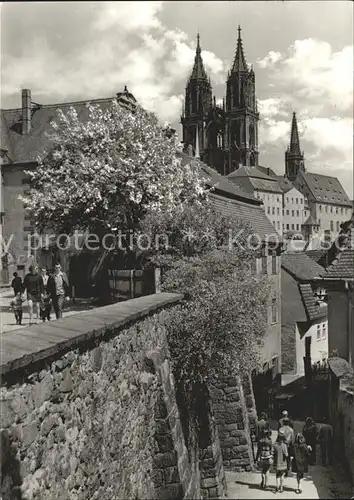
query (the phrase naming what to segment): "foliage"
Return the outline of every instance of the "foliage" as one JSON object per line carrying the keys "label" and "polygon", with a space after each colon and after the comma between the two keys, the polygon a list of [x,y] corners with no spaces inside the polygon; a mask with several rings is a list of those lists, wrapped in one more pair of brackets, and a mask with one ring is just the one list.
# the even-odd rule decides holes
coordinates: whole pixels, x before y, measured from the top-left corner
{"label": "foliage", "polygon": [[105,111],[98,105],[87,104],[87,119],[82,119],[73,106],[66,115],[59,109],[57,122],[52,123],[53,131],[50,137],[52,147],[49,153],[40,158],[38,168],[32,172],[27,172],[31,179],[31,189],[28,195],[22,198],[39,231],[50,229],[57,233],[71,234],[76,230],[87,230],[99,235],[138,226],[142,217],[150,211],[172,211],[184,200],[197,202],[205,193],[196,164],[192,162],[184,167],[175,152],[178,148],[176,135],[169,133],[169,129],[160,126],[155,116],[138,106],[131,112],[113,100],[111,104]]}
{"label": "foliage", "polygon": [[[163,266],[163,291],[183,293],[185,300],[172,311],[168,325],[169,340],[175,372],[187,388],[195,388],[215,377],[236,375],[258,367],[260,347],[263,343],[267,325],[268,308],[270,293],[267,278],[263,276],[252,274],[251,270],[255,259],[255,252],[245,246],[247,238],[251,233],[250,228],[233,217],[224,217],[214,210],[209,202],[198,208],[186,207],[173,218],[165,214],[154,219],[151,215],[146,221],[146,227],[153,231],[169,230],[169,249],[162,248],[149,257],[153,262]],[[229,245],[229,230],[236,234],[243,231],[239,241],[243,246]],[[196,236],[190,240],[184,236],[191,228]],[[204,237],[207,230],[209,237]]]}

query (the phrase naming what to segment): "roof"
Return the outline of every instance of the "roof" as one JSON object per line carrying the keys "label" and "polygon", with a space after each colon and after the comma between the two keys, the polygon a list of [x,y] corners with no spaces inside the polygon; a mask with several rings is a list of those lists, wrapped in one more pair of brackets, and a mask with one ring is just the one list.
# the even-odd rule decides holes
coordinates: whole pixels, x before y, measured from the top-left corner
{"label": "roof", "polygon": [[46,135],[52,131],[51,123],[57,119],[57,112],[59,109],[66,114],[72,106],[76,111],[83,121],[88,115],[87,103],[98,104],[104,110],[108,108],[112,102],[113,98],[107,98],[105,99],[99,99],[57,104],[45,105],[38,107],[34,107],[32,111],[31,129],[29,133],[23,135],[21,132],[21,122],[22,112],[21,108],[15,109],[2,110],[1,131],[1,144],[11,145],[10,156],[14,163],[19,163],[36,162],[39,155],[42,155],[50,146],[50,138]]}
{"label": "roof", "polygon": [[333,373],[339,378],[349,375],[353,375],[353,369],[350,365],[345,359],[337,357],[329,357],[328,362],[329,366]]}
{"label": "roof", "polygon": [[207,79],[207,75],[205,70],[204,68],[203,61],[201,56],[200,37],[198,32],[197,39],[197,44],[195,57],[193,69],[191,74],[190,79],[197,80],[201,80],[199,79],[205,80]]}
{"label": "roof", "polygon": [[234,183],[229,182],[227,178],[219,174],[218,172],[201,161],[194,158],[183,152],[177,152],[177,155],[182,158],[182,165],[183,165],[192,161],[198,161],[200,168],[200,174],[206,181],[209,186],[216,186],[215,192],[220,192],[224,195],[251,203],[257,206],[261,206],[261,201],[256,199],[254,196],[244,191],[238,186],[233,184]]}
{"label": "roof", "polygon": [[339,180],[335,177],[312,173],[300,172],[300,174],[296,181],[296,185],[301,189],[303,182],[305,182],[316,202],[329,203],[329,204],[338,205],[352,206],[350,201],[346,193]]}
{"label": "roof", "polygon": [[305,254],[304,252],[295,252],[293,253],[283,253],[281,257],[281,266],[298,281],[309,281],[314,279],[324,272],[324,268]]}
{"label": "roof", "polygon": [[308,250],[304,252],[304,253],[313,260],[318,263],[323,257],[326,253],[326,250]]}
{"label": "roof", "polygon": [[284,176],[276,176],[276,178],[278,182],[280,188],[284,194],[288,192],[292,189],[294,188],[294,187],[290,180]]}
{"label": "roof", "polygon": [[320,225],[314,217],[310,214],[306,221],[301,225],[306,226],[320,226]]}
{"label": "roof", "polygon": [[219,211],[226,216],[235,216],[243,222],[248,223],[255,234],[263,241],[265,241],[267,235],[275,235],[276,231],[260,206],[251,205],[247,203],[236,200],[226,198],[215,193],[211,193],[210,196],[211,201],[215,209]]}
{"label": "roof", "polygon": [[339,253],[338,255],[329,267],[321,275],[324,279],[329,278],[350,279],[354,280],[354,248],[352,249],[346,249]]}
{"label": "roof", "polygon": [[257,168],[260,171],[269,176],[273,177],[277,177],[277,175],[270,167],[266,167],[258,165]]}
{"label": "roof", "polygon": [[281,305],[281,319],[282,325],[294,325],[294,323],[299,322],[304,323],[308,321],[308,315],[307,317],[305,306],[301,296],[297,281],[283,269],[281,269],[281,292],[282,296]]}
{"label": "roof", "polygon": [[255,167],[242,166],[237,170],[229,174],[227,177],[230,181],[236,184],[245,184],[244,179],[248,179],[248,183],[252,188],[252,190],[269,191],[267,192],[283,193],[276,179],[278,178],[267,175],[262,171]]}
{"label": "roof", "polygon": [[322,318],[327,317],[327,304],[320,306],[314,294],[314,291],[310,283],[304,283],[298,285],[303,303],[305,307],[306,312],[308,316],[309,321],[314,321]]}

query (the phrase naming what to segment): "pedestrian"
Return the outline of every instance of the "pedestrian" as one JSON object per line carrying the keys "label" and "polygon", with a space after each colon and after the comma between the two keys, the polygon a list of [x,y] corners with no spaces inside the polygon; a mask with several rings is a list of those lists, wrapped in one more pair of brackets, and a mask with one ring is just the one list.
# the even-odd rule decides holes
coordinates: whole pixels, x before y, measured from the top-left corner
{"label": "pedestrian", "polygon": [[276,491],[282,493],[283,491],[284,476],[287,469],[287,463],[288,451],[287,447],[285,443],[285,436],[279,430],[277,439],[273,446],[273,456],[274,464],[276,472]]}
{"label": "pedestrian", "polygon": [[287,469],[285,473],[286,476],[288,476],[290,471],[291,465],[291,460],[294,455],[294,451],[293,446],[294,446],[295,438],[294,431],[292,427],[290,427],[290,420],[287,418],[283,418],[282,421],[283,425],[279,430],[279,432],[285,436],[285,445],[286,443],[288,449],[287,464]]}
{"label": "pedestrian", "polygon": [[306,444],[304,436],[300,432],[296,437],[294,447],[294,458],[292,462],[292,472],[296,473],[297,483],[297,489],[294,491],[298,494],[302,494],[301,485],[301,481],[304,477],[304,473],[308,473],[308,465],[309,457],[311,453],[311,446]]}
{"label": "pedestrian", "polygon": [[305,421],[305,425],[304,425],[302,433],[305,439],[307,444],[311,446],[311,452],[310,459],[309,461],[310,465],[314,465],[316,462],[316,451],[317,441],[318,429],[316,424],[312,418],[313,417],[307,417]]}
{"label": "pedestrian", "polygon": [[42,278],[38,272],[38,267],[32,264],[29,268],[29,273],[25,275],[24,282],[24,287],[27,292],[27,297],[29,308],[29,324],[31,325],[33,322],[33,306],[35,306],[36,314],[36,322],[38,323],[40,312],[40,304],[43,292],[44,292],[44,287]]}
{"label": "pedestrian", "polygon": [[293,427],[293,423],[290,418],[287,410],[284,410],[282,413],[282,417],[278,422],[278,430],[284,425],[283,422],[284,418],[285,419],[289,420],[289,424],[292,429]]}
{"label": "pedestrian", "polygon": [[13,288],[14,293],[14,297],[16,297],[19,292],[22,293],[23,291],[23,286],[22,279],[19,277],[17,272],[14,272],[13,275],[13,279],[11,283],[11,287]]}
{"label": "pedestrian", "polygon": [[270,430],[270,423],[265,412],[262,412],[258,421],[257,420],[256,435],[256,442],[258,443],[261,438],[264,437],[264,432]]}
{"label": "pedestrian", "polygon": [[271,438],[271,429],[265,429],[261,438],[259,441],[257,450],[256,461],[261,471],[261,476],[262,478],[260,487],[263,489],[267,489],[268,477],[270,468],[273,463],[273,446]]}
{"label": "pedestrian", "polygon": [[22,324],[23,307],[22,305],[24,301],[21,292],[18,292],[15,297],[11,302],[10,305],[14,313],[15,318],[17,326]]}
{"label": "pedestrian", "polygon": [[46,289],[49,277],[47,273],[47,269],[46,268],[42,268],[41,270],[41,274],[43,281],[43,282],[45,289]]}
{"label": "pedestrian", "polygon": [[42,321],[45,322],[46,320],[50,321],[51,305],[51,297],[47,290],[45,288],[42,298],[40,306],[40,312]]}
{"label": "pedestrian", "polygon": [[328,462],[329,466],[332,464],[333,450],[333,429],[331,425],[327,422],[327,418],[324,416],[324,423],[320,425],[320,428],[318,432],[318,440],[320,444],[322,464],[326,466]]}
{"label": "pedestrian", "polygon": [[57,319],[62,318],[63,314],[63,307],[65,299],[69,300],[69,282],[66,274],[61,269],[60,263],[57,263],[55,266],[54,274],[49,277],[47,284],[47,289],[51,297],[53,306]]}

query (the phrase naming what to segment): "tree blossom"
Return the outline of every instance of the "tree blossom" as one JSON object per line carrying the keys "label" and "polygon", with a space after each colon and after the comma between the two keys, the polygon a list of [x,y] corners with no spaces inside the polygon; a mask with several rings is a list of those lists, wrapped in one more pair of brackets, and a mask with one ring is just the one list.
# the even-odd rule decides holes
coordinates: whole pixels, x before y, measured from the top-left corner
{"label": "tree blossom", "polygon": [[120,106],[115,100],[105,111],[98,105],[88,104],[88,119],[82,120],[73,106],[66,114],[59,110],[57,122],[52,123],[53,131],[50,137],[52,148],[38,159],[38,169],[27,174],[31,177],[31,189],[28,195],[21,197],[38,230],[52,229],[57,233],[63,232],[71,234],[76,230],[88,230],[102,235],[113,227],[123,229],[139,226],[140,219],[150,211],[173,213],[176,207],[180,207],[182,200],[197,204],[207,193],[199,176],[198,165],[192,160],[190,164],[183,166],[176,155],[177,139],[168,124],[166,129],[160,126],[155,116],[138,106],[132,112]]}

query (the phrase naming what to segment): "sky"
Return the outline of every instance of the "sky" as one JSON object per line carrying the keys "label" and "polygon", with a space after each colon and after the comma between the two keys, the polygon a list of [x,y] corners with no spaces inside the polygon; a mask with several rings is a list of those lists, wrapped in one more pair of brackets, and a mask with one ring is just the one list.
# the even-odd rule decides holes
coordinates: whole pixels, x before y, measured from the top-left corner
{"label": "sky", "polygon": [[338,177],[351,199],[353,199],[353,5],[352,1],[310,1],[118,2],[7,2],[0,5],[1,27],[1,108],[20,108],[22,87],[31,89],[33,102],[44,104],[86,100],[113,96],[126,86],[143,106],[156,113],[162,122],[168,121],[181,134],[180,118],[186,81],[192,69],[196,44],[196,33],[200,33],[203,60],[217,99],[224,97],[226,76],[234,58],[237,36],[237,26],[241,25],[244,50],[247,62],[253,65],[256,77],[256,92],[260,114],[259,133],[260,165],[272,167],[278,174],[284,174],[284,153],[289,140],[292,111],[297,112],[301,147],[304,151],[306,168],[310,171]]}

